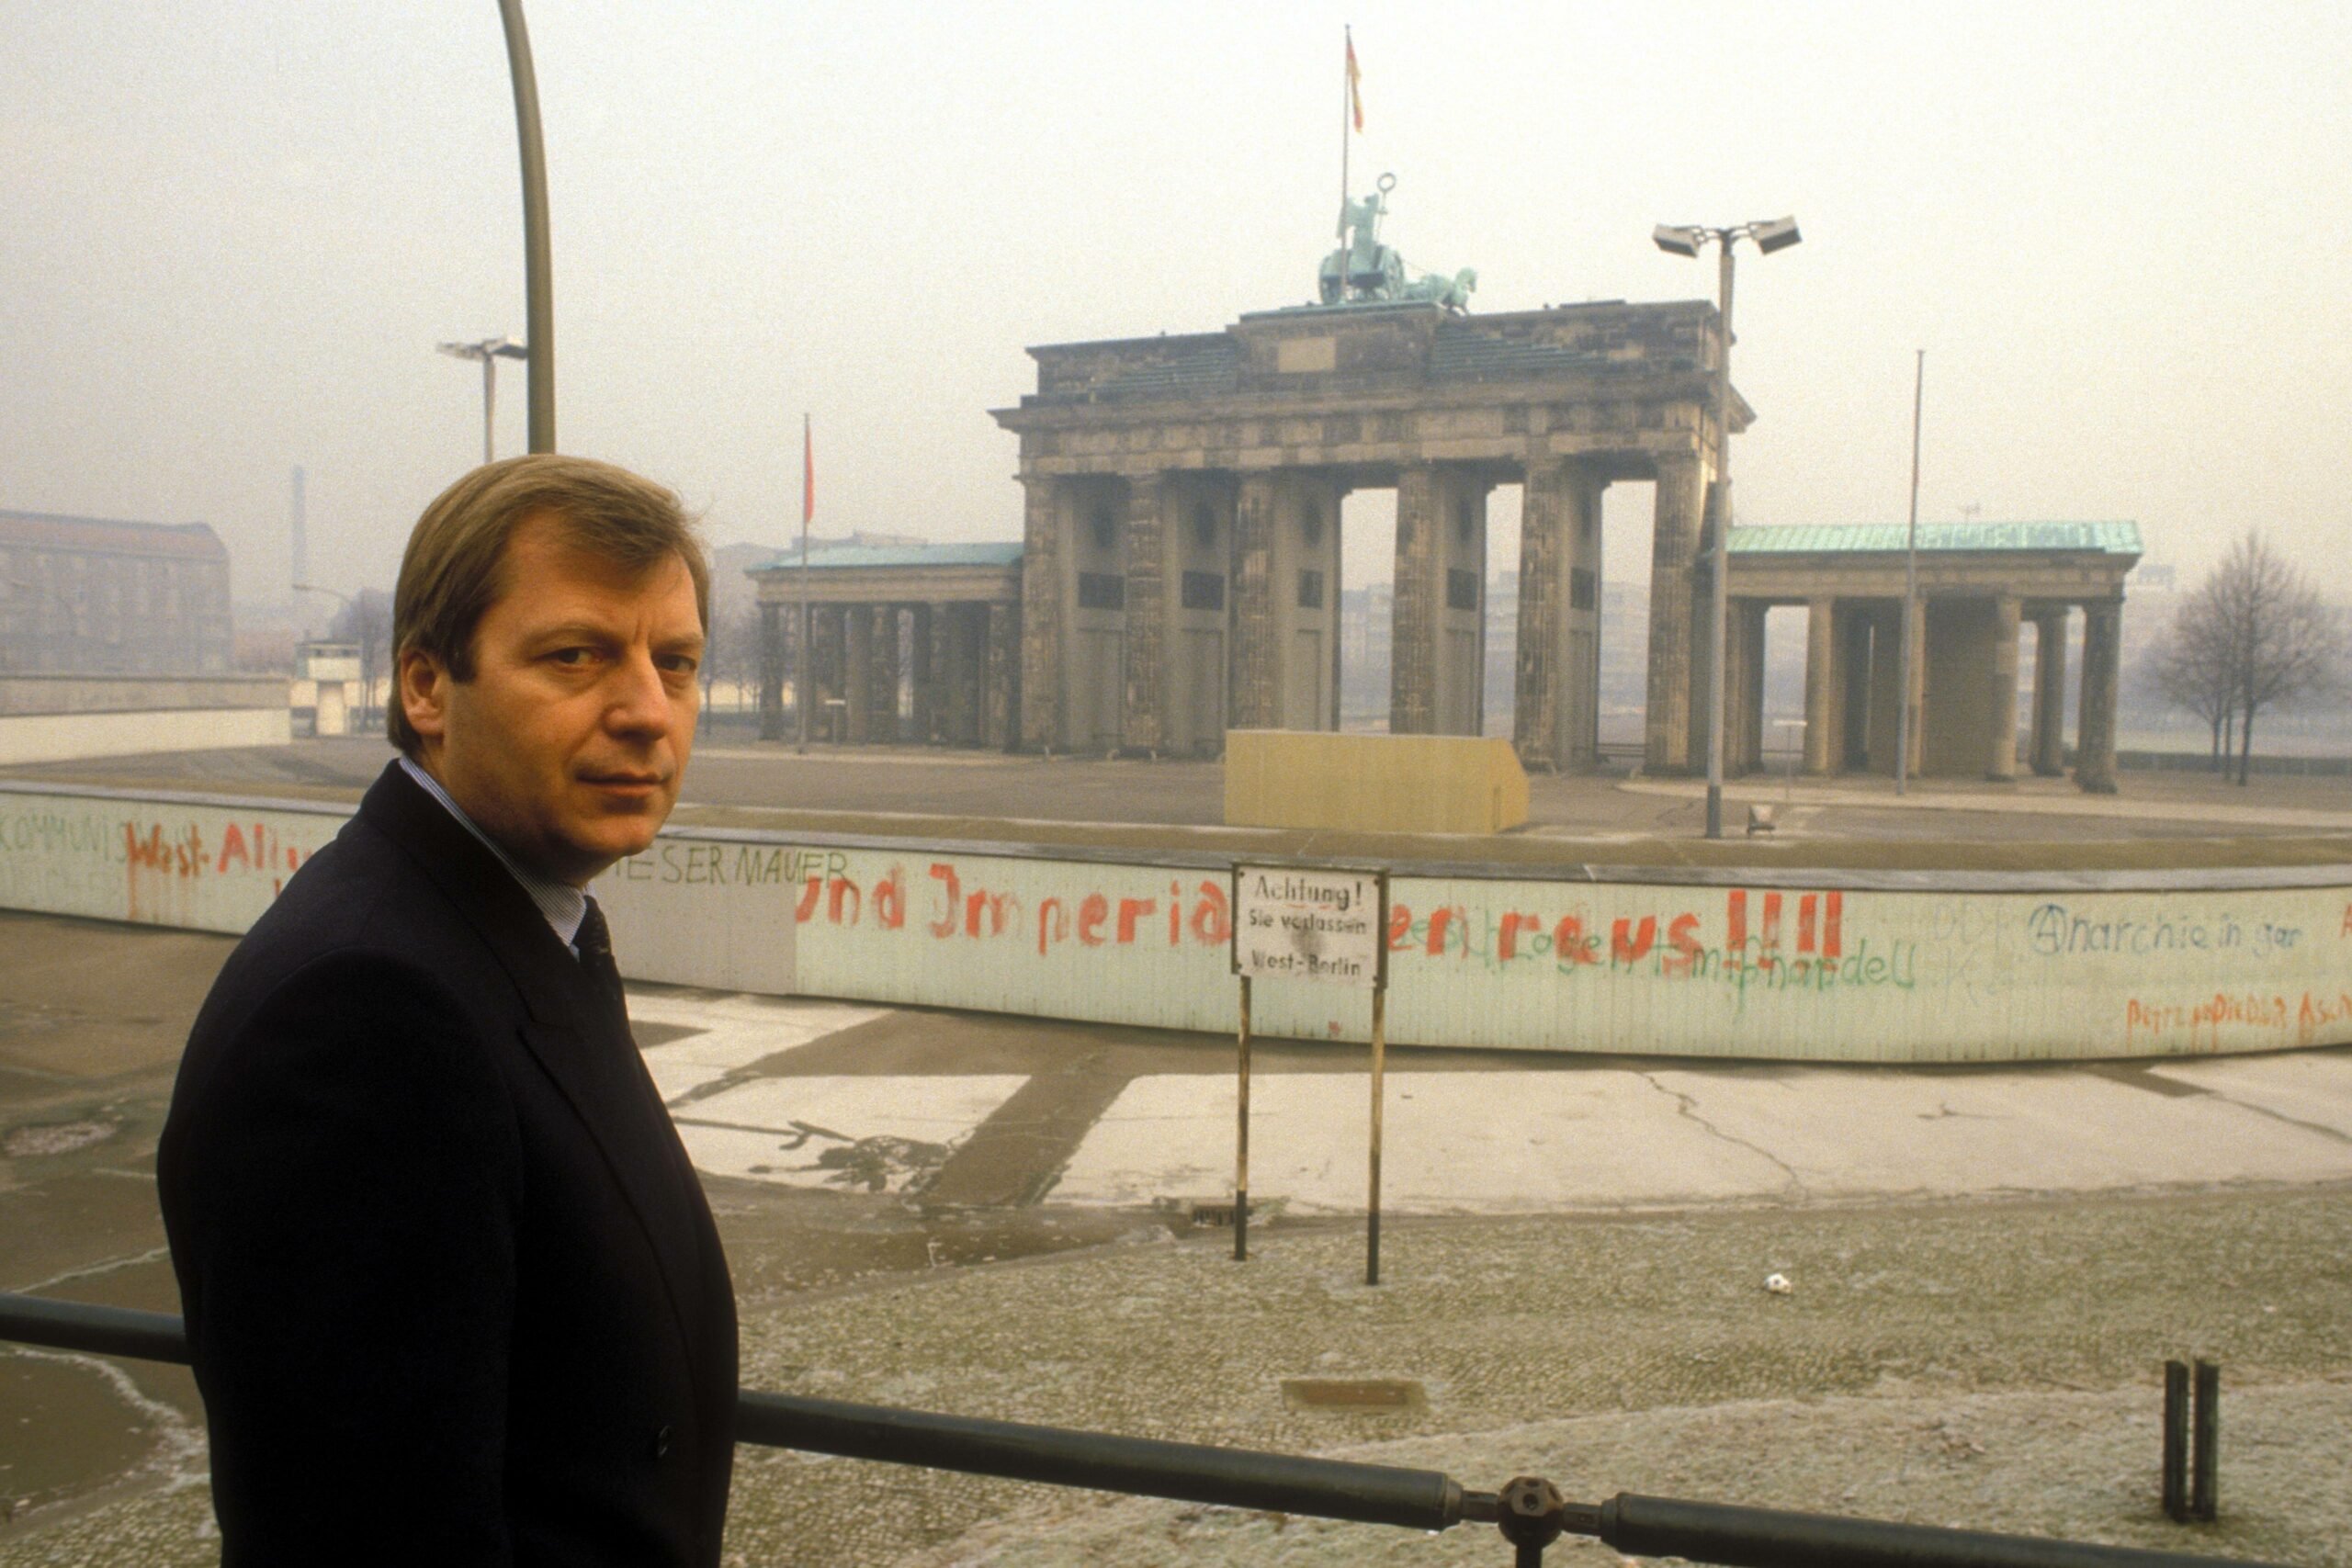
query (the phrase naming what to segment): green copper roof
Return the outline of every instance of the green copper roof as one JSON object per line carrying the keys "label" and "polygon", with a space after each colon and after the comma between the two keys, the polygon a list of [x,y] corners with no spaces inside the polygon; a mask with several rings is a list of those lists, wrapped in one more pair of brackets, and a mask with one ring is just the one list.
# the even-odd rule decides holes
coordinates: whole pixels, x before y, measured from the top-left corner
{"label": "green copper roof", "polygon": [[[1023,558],[1023,544],[1015,541],[972,544],[947,544],[911,546],[845,546],[812,550],[807,559],[810,572],[881,568],[930,567],[1010,567],[1018,565]],[[762,572],[799,569],[801,558],[797,547],[780,552],[752,571]]]}
{"label": "green copper roof", "polygon": [[[2092,522],[1925,523],[1918,525],[1917,547],[1923,552],[1977,552],[2039,551],[2140,555],[2143,549],[2136,523],[2132,521]],[[1906,546],[1907,525],[1903,524],[1734,526],[1728,538],[1731,552],[1743,554],[1903,552]]]}

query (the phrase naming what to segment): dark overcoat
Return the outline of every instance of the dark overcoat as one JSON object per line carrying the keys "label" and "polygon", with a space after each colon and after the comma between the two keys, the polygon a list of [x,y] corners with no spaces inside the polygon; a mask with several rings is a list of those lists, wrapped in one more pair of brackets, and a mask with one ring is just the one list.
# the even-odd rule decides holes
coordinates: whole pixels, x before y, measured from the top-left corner
{"label": "dark overcoat", "polygon": [[160,1199],[210,1434],[212,1486],[227,1568],[310,1564],[710,1565],[718,1562],[731,1468],[737,1348],[732,1285],[701,1188],[631,1038],[621,1005],[596,986],[499,860],[395,764],[370,788],[354,819],[296,875],[229,959],[193,1027],[158,1154]]}

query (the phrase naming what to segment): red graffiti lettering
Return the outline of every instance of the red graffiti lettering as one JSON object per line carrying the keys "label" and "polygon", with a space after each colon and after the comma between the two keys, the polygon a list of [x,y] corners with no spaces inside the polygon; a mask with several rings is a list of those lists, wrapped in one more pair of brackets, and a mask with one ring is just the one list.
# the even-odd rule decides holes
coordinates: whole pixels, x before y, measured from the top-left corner
{"label": "red graffiti lettering", "polygon": [[822,875],[812,875],[806,880],[804,891],[796,908],[796,923],[806,923],[811,919],[823,885]]}
{"label": "red graffiti lettering", "polygon": [[1040,904],[1039,912],[1037,949],[1041,956],[1046,953],[1049,942],[1063,942],[1069,939],[1069,918],[1062,900],[1057,897],[1048,897]]}
{"label": "red graffiti lettering", "polygon": [[1205,945],[1223,945],[1230,941],[1231,934],[1228,902],[1226,889],[1216,882],[1204,879],[1197,886],[1197,900],[1191,919],[1191,926],[1196,942]]}
{"label": "red graffiti lettering", "polygon": [[885,930],[902,930],[906,916],[906,891],[903,867],[894,865],[888,876],[874,889],[873,907],[878,922]]}
{"label": "red graffiti lettering", "polygon": [[1541,930],[1541,917],[1512,912],[1503,915],[1500,924],[1497,952],[1498,962],[1509,962],[1515,957],[1519,934],[1522,929]]}
{"label": "red graffiti lettering", "polygon": [[226,873],[232,858],[242,866],[250,864],[253,858],[248,855],[244,836],[237,824],[232,823],[227,828],[214,869],[218,873]]}
{"label": "red graffiti lettering", "polygon": [[1806,893],[1799,898],[1798,929],[1796,949],[1799,955],[1812,955],[1815,951],[1817,895]]}
{"label": "red graffiti lettering", "polygon": [[987,917],[989,936],[1001,934],[1006,928],[1011,902],[1010,895],[975,891],[967,896],[965,927],[967,935],[976,938],[983,934],[981,929],[983,914]]}
{"label": "red graffiti lettering", "polygon": [[946,938],[952,936],[956,928],[960,892],[958,876],[953,865],[942,863],[934,863],[929,867],[928,875],[943,883],[943,913],[941,918],[930,923],[929,929],[934,937]]}
{"label": "red graffiti lettering", "polygon": [[1084,946],[1100,946],[1105,942],[1101,928],[1109,918],[1110,907],[1106,896],[1091,893],[1080,902],[1077,924],[1078,938]]}
{"label": "red graffiti lettering", "polygon": [[1121,944],[1130,944],[1135,941],[1136,921],[1140,918],[1155,911],[1159,906],[1154,899],[1122,898],[1119,902],[1115,940]]}
{"label": "red graffiti lettering", "polygon": [[1466,912],[1460,907],[1443,907],[1431,911],[1427,940],[1427,951],[1430,956],[1441,956],[1444,951],[1447,929],[1451,924],[1463,923],[1465,927],[1463,947],[1464,956],[1467,956]]}
{"label": "red graffiti lettering", "polygon": [[1657,919],[1655,916],[1644,916],[1635,933],[1629,940],[1630,918],[1619,918],[1611,924],[1611,954],[1612,962],[1625,964],[1635,963],[1647,954],[1654,944],[1657,933]]}
{"label": "red graffiti lettering", "polygon": [[1747,895],[1745,889],[1733,889],[1726,896],[1727,933],[1725,940],[1726,952],[1736,960],[1744,950],[1747,936]]}
{"label": "red graffiti lettering", "polygon": [[863,897],[857,886],[845,878],[836,876],[831,880],[829,886],[828,917],[831,923],[854,925],[858,922],[862,908]]}
{"label": "red graffiti lettering", "polygon": [[1411,914],[1408,908],[1401,903],[1391,903],[1387,940],[1389,950],[1393,952],[1408,951],[1410,944]]}
{"label": "red graffiti lettering", "polygon": [[1576,915],[1562,917],[1552,934],[1555,954],[1569,962],[1589,965],[1600,962],[1597,953],[1598,939],[1586,937],[1581,918]]}
{"label": "red graffiti lettering", "polygon": [[1825,896],[1825,911],[1821,954],[1824,958],[1836,959],[1842,956],[1841,921],[1842,910],[1842,892],[1831,891]]}
{"label": "red graffiti lettering", "polygon": [[1669,975],[1687,975],[1692,972],[1703,950],[1694,935],[1701,922],[1695,914],[1686,913],[1673,919],[1668,927],[1668,940],[1674,955],[1662,960],[1661,972]]}

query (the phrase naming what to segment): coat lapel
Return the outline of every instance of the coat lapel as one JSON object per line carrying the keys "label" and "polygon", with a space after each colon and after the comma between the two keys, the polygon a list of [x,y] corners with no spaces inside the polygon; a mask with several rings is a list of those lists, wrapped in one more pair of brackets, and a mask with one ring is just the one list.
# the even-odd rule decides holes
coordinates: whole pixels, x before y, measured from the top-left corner
{"label": "coat lapel", "polygon": [[520,1029],[523,1043],[583,1123],[654,1253],[678,1329],[691,1350],[698,1345],[701,1300],[696,1187],[693,1172],[619,1010],[603,1007],[593,985],[518,883],[486,848],[394,762],[368,791],[358,816],[409,854],[471,926],[516,985],[530,1016]]}

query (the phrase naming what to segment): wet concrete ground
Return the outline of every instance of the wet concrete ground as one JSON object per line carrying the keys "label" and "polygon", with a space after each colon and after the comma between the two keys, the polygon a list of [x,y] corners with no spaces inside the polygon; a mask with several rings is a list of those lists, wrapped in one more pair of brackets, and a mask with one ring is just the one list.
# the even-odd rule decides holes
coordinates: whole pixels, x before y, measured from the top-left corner
{"label": "wet concrete ground", "polygon": [[[1834,1201],[1812,1187],[1614,1214],[1565,1202],[1555,1213],[1392,1219],[1378,1292],[1363,1287],[1361,1227],[1347,1216],[1285,1216],[1253,1230],[1257,1258],[1232,1264],[1229,1237],[1115,1192],[1078,1202],[1039,1177],[1088,1144],[1128,1084],[1222,1075],[1228,1043],[1028,1021],[859,1010],[855,1020],[796,1013],[749,1059],[737,999],[650,988],[637,1001],[655,1070],[677,1076],[680,1115],[753,1079],[1057,1078],[988,1142],[964,1135],[919,1189],[881,1161],[879,1192],[844,1165],[825,1181],[707,1176],[742,1298],[747,1385],[1150,1435],[1439,1465],[1479,1487],[1535,1469],[1586,1496],[1629,1489],[2207,1549],[2296,1563],[2352,1563],[2352,1189],[2314,1164],[2300,1179],[2218,1183],[2297,1132],[2274,1115],[2176,1139],[2175,1166],[2132,1196],[2098,1179],[2051,1182],[2069,1140],[2024,1124],[1965,1198],[1903,1201],[1829,1138],[1818,1164],[1846,1182]],[[175,1311],[153,1204],[153,1150],[186,1021],[230,945],[225,938],[0,915],[0,1287]],[[1493,1537],[1342,1529],[745,1450],[730,1522],[729,1558],[748,1564],[1503,1561]],[[0,1564],[213,1562],[199,1413],[185,1372],[18,1351],[0,1354]],[[2188,1533],[2155,1514],[2156,1369],[2166,1356],[2214,1355],[2225,1364],[2224,1522]],[[1297,1377],[1399,1378],[1420,1385],[1420,1402],[1389,1413],[1299,1408],[1281,1389]],[[1452,1054],[1396,1069],[1400,1093],[1419,1069],[1470,1085],[1531,1072],[1628,1073],[1643,1066]],[[1340,1080],[1358,1055],[1298,1045],[1261,1053],[1261,1074]],[[2148,1114],[2234,1115],[2229,1095],[2109,1084]],[[2334,1129],[2334,1095],[2294,1089],[2287,1112]],[[2267,1059],[2286,1071],[2340,1072],[2342,1055]],[[1853,1073],[1857,1106],[1896,1077]],[[1796,1283],[1785,1297],[1760,1289],[1774,1270]],[[2082,1093],[2097,1072],[2049,1077]]]}

